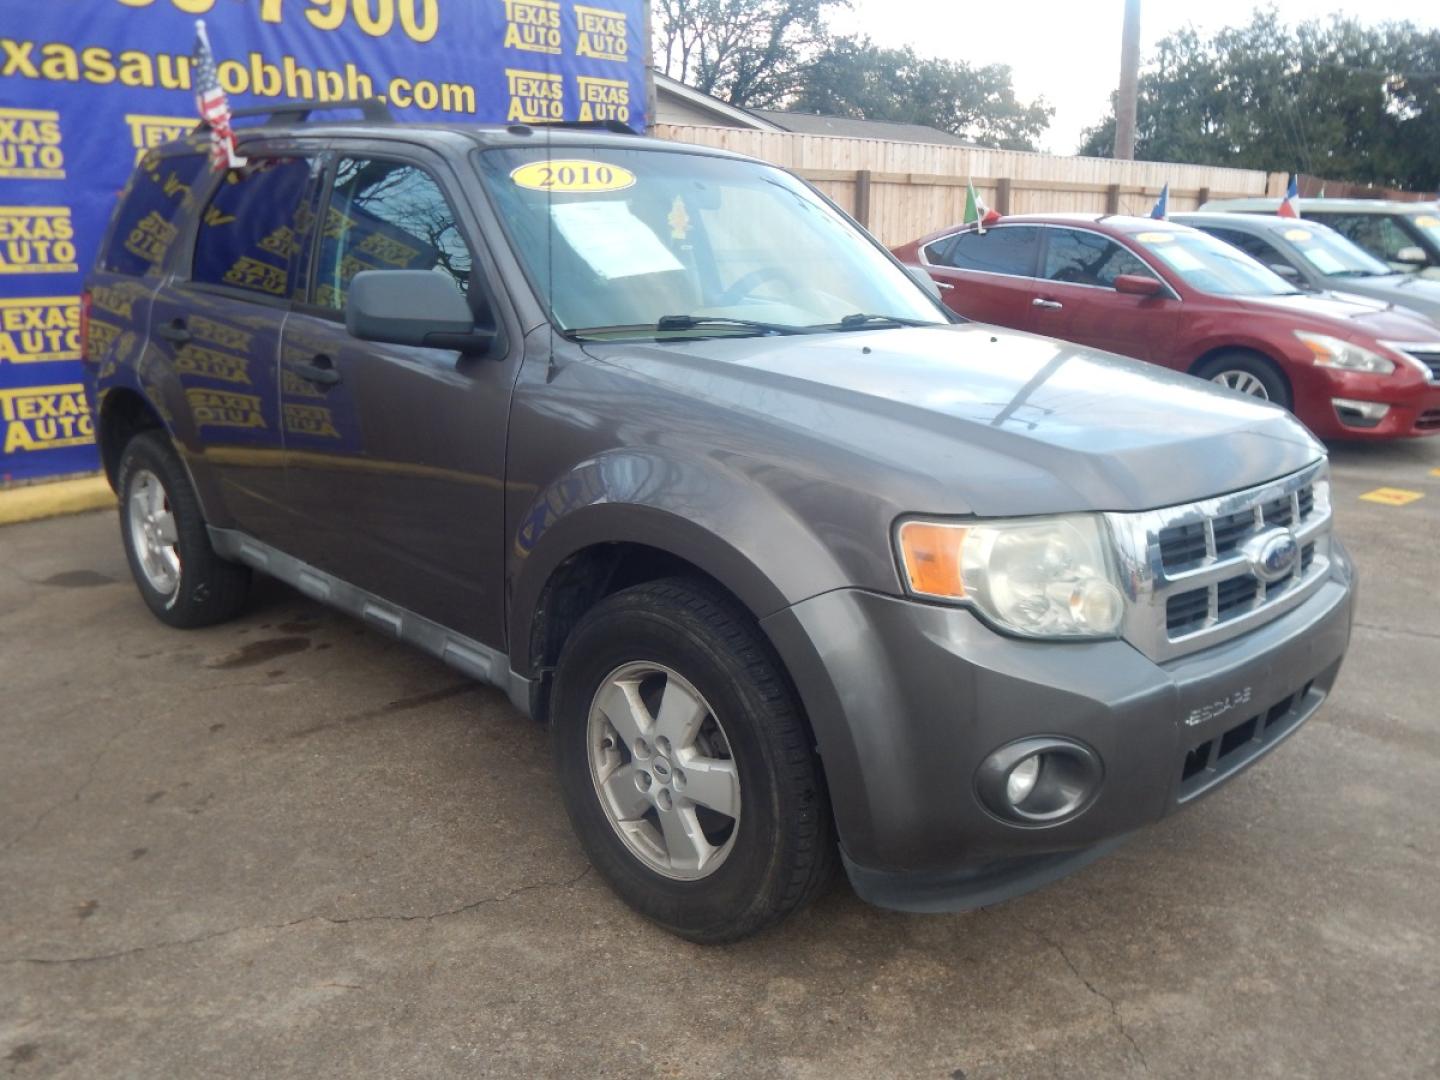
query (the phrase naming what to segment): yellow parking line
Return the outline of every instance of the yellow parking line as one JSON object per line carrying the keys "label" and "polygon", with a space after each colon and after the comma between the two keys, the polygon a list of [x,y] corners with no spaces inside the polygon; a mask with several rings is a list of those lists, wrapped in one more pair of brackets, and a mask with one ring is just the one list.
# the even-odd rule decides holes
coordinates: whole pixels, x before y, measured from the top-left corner
{"label": "yellow parking line", "polygon": [[63,481],[43,483],[0,491],[0,525],[8,524],[104,508],[115,505],[115,497],[103,475]]}
{"label": "yellow parking line", "polygon": [[1434,476],[1440,477],[1440,468],[1431,468],[1431,475]]}
{"label": "yellow parking line", "polygon": [[1404,489],[1381,487],[1365,493],[1359,496],[1361,500],[1374,502],[1391,506],[1403,506],[1418,500],[1424,497],[1423,493]]}

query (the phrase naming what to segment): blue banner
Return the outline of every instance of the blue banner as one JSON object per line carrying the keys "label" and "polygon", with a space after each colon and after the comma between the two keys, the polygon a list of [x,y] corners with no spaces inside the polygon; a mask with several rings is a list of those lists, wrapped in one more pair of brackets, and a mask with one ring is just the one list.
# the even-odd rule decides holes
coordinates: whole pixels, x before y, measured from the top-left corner
{"label": "blue banner", "polygon": [[223,85],[234,108],[280,100],[383,96],[398,118],[486,123],[616,119],[640,131],[646,121],[642,0],[290,0],[0,0],[0,483],[94,470],[98,465],[79,361],[79,292],[118,193],[145,149],[190,131],[198,120],[190,76],[196,17],[204,17]]}

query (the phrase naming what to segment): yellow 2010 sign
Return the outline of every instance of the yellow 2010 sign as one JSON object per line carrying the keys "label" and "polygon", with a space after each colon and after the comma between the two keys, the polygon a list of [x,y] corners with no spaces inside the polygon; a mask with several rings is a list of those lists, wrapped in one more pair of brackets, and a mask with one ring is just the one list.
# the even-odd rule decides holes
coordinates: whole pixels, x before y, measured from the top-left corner
{"label": "yellow 2010 sign", "polygon": [[636,182],[635,175],[623,167],[585,160],[557,159],[533,162],[516,168],[511,172],[511,181],[521,188],[558,193],[586,193],[609,192],[627,189]]}

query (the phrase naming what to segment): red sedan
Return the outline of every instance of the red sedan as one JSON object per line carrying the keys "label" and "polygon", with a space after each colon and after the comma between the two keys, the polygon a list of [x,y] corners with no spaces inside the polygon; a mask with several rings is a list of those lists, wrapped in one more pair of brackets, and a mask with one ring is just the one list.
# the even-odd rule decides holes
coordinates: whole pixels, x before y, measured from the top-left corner
{"label": "red sedan", "polygon": [[896,248],[895,254],[908,265],[924,267],[939,285],[946,305],[966,317],[1081,343],[1190,373],[1290,408],[1321,438],[1380,438],[1440,433],[1440,334],[1429,320],[1379,303],[1304,293],[1235,248],[1191,227],[1145,218],[1091,215],[1012,216],[979,232],[973,226],[946,230]]}

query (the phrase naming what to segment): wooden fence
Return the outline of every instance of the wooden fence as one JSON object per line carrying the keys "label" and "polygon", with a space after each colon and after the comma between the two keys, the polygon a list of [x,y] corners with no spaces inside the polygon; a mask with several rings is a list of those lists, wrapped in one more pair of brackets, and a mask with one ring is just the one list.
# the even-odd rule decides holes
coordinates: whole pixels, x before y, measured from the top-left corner
{"label": "wooden fence", "polygon": [[982,198],[1002,213],[1073,211],[1148,214],[1163,185],[1169,182],[1171,211],[1189,210],[1210,199],[1283,194],[1285,177],[1258,171],[1078,157],[1061,157],[1035,153],[719,127],[659,124],[654,133],[663,138],[727,149],[778,164],[811,181],[888,245],[896,245],[962,220],[967,182],[973,182]]}

